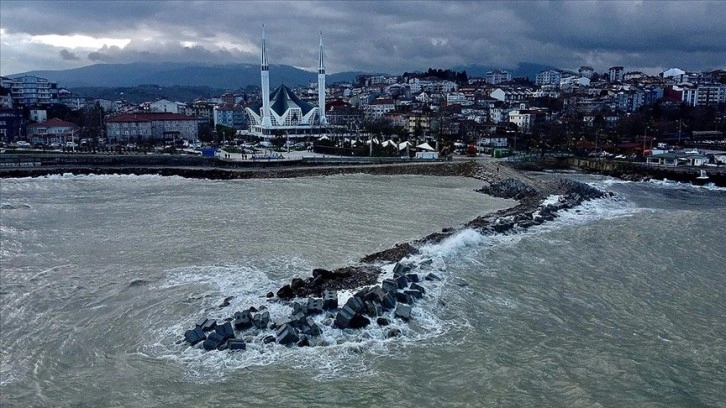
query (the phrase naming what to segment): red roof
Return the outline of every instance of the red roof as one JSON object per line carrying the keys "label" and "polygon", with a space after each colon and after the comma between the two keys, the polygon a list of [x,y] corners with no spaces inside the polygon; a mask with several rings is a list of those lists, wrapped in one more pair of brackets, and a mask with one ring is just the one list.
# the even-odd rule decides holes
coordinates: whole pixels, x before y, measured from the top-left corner
{"label": "red roof", "polygon": [[39,123],[34,123],[27,126],[29,128],[40,128],[61,127],[71,127],[69,128],[78,127],[75,124],[68,122],[62,120],[58,118],[53,118],[45,122]]}
{"label": "red roof", "polygon": [[159,113],[139,113],[123,114],[112,117],[106,122],[138,122],[161,121],[170,121],[174,120],[179,121],[196,121],[195,117],[178,114],[158,112]]}

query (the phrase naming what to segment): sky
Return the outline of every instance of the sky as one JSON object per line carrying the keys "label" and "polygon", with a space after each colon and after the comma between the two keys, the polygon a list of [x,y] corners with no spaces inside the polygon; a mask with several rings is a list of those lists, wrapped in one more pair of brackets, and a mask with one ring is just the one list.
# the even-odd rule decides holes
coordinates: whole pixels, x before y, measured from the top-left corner
{"label": "sky", "polygon": [[319,34],[323,35],[327,73],[350,71],[383,72],[392,74],[473,64],[502,69],[516,69],[518,63],[527,62],[574,70],[583,65],[592,66],[596,72],[603,72],[612,66],[624,66],[626,71],[639,71],[655,74],[671,67],[694,71],[726,68],[726,1],[664,1],[461,1],[249,1],[27,1],[1,0],[0,5],[0,76],[33,70],[66,69],[101,63],[162,62],[201,62],[210,64],[259,63],[261,27],[264,23],[269,63],[289,65],[310,70],[317,69]]}

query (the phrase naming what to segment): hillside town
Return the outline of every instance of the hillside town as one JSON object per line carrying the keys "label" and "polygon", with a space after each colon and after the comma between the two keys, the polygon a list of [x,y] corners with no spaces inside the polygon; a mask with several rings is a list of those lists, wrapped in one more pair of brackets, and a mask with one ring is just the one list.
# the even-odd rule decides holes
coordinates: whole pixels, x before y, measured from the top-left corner
{"label": "hillside town", "polygon": [[[280,123],[272,127],[254,126],[264,115],[264,88],[251,93],[233,89],[214,98],[180,101],[161,99],[135,104],[123,100],[88,99],[46,79],[32,76],[2,77],[0,91],[0,139],[5,149],[25,148],[82,151],[105,151],[195,148],[206,146],[265,144],[269,146],[307,148],[312,141],[332,148],[351,149],[351,154],[367,140],[379,145],[385,141],[423,143],[440,148],[454,146],[462,153],[475,153],[467,146],[476,146],[476,154],[550,153],[555,152],[645,160],[645,156],[656,154],[679,154],[680,148],[726,149],[726,71],[690,72],[673,67],[654,76],[616,66],[600,72],[586,65],[575,71],[550,69],[539,72],[534,79],[513,77],[509,71],[493,70],[480,77],[470,77],[464,72],[436,69],[399,75],[360,75],[351,81],[325,85],[321,41],[322,93],[320,81],[291,89],[284,85],[271,93],[268,109]],[[396,149],[385,154],[400,154]],[[324,99],[324,110],[318,109]]]}

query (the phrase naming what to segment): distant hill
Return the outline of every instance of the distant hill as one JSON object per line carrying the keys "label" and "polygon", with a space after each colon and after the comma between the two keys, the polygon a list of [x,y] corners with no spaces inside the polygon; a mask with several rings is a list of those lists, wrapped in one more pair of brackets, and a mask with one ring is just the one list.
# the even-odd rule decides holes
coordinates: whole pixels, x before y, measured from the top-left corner
{"label": "distant hill", "polygon": [[[258,64],[242,64],[208,65],[188,63],[153,63],[138,62],[127,64],[99,64],[73,69],[32,71],[10,75],[11,78],[28,75],[46,78],[64,88],[113,87],[134,87],[139,85],[150,84],[162,86],[192,86],[222,89],[236,89],[260,85],[260,73]],[[270,86],[275,87],[283,83],[292,86],[306,85],[317,80],[317,73],[305,71],[288,65],[270,65]],[[326,80],[330,83],[352,81],[359,72],[343,72],[329,75]]]}

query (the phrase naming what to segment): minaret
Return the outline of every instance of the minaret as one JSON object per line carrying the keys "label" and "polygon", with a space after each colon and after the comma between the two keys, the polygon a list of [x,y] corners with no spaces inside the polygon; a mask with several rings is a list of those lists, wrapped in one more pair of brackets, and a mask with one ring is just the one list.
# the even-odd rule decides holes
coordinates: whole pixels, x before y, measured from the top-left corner
{"label": "minaret", "polygon": [[322,31],[320,34],[320,40],[318,80],[318,101],[320,116],[319,124],[323,126],[327,125],[327,120],[325,114],[325,72],[323,56],[323,50]]}
{"label": "minaret", "polygon": [[265,38],[264,23],[262,27],[261,63],[261,76],[262,98],[262,128],[268,128],[272,127],[270,116],[270,101],[269,78],[269,69],[265,45]]}

